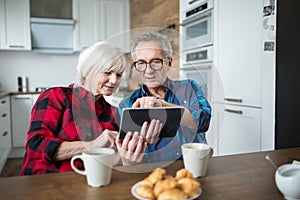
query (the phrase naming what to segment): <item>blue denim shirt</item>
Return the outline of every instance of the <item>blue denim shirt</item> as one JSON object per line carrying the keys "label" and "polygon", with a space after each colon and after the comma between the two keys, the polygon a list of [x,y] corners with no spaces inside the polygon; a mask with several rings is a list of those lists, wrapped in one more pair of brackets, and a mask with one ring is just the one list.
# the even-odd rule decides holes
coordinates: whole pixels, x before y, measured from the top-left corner
{"label": "blue denim shirt", "polygon": [[[198,124],[198,128],[194,130],[181,125],[177,132],[176,137],[172,138],[158,138],[153,144],[147,145],[146,153],[143,160],[144,163],[153,162],[174,161],[172,160],[182,159],[181,144],[192,142],[207,143],[206,140],[205,133],[209,127],[211,116],[211,107],[209,103],[203,95],[201,87],[193,80],[188,80],[174,81],[167,78],[164,89],[165,91],[164,100],[170,103],[179,105],[189,109],[192,114],[195,123]],[[144,84],[141,88],[135,91],[121,101],[119,105],[118,111],[121,116],[122,108],[128,107],[132,107],[132,105],[138,98],[147,96],[151,96],[148,91]]]}

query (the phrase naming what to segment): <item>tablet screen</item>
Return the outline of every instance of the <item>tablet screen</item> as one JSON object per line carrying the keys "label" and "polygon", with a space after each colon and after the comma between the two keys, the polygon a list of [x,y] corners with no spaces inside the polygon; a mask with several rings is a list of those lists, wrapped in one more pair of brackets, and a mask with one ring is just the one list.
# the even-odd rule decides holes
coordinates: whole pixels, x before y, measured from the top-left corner
{"label": "tablet screen", "polygon": [[123,108],[122,113],[120,127],[120,139],[123,139],[128,131],[132,132],[136,131],[140,132],[142,124],[146,121],[150,123],[151,119],[156,119],[160,120],[163,124],[163,128],[162,129],[159,137],[174,137],[180,125],[181,119],[184,111],[184,107],[179,106],[177,107],[164,107],[142,108]]}

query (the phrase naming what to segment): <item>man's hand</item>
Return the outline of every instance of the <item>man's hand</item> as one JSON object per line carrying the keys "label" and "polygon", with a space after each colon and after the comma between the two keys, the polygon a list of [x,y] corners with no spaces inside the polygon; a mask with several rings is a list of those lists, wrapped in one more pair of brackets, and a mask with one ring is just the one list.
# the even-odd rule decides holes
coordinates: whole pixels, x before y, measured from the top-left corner
{"label": "man's hand", "polygon": [[142,97],[140,98],[139,98],[133,103],[132,107],[135,108],[139,107],[142,108],[160,107],[163,107],[167,106],[166,101],[158,99],[154,97]]}

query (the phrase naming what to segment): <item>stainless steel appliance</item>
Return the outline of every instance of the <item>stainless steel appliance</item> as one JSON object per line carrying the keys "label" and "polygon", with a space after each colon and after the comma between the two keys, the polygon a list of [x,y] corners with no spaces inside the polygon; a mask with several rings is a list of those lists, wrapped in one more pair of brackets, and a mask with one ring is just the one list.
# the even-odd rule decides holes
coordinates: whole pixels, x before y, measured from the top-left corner
{"label": "stainless steel appliance", "polygon": [[31,24],[32,46],[32,51],[39,53],[56,53],[69,54],[73,53],[73,37],[74,21],[70,19],[61,19],[47,18],[31,17]]}
{"label": "stainless steel appliance", "polygon": [[200,63],[209,62],[213,62],[214,56],[214,50],[212,44],[211,46],[201,47],[197,47],[197,48],[184,51],[182,51],[183,61],[182,59],[182,64],[181,68],[183,69],[187,67],[187,65]]}
{"label": "stainless steel appliance", "polygon": [[192,79],[196,81],[201,87],[205,96],[210,102],[212,93],[211,88],[212,70],[214,58],[213,37],[213,0],[196,0],[189,4],[181,14],[181,25],[180,30],[182,34],[180,38],[180,51],[181,55],[180,66],[180,75],[181,79]]}
{"label": "stainless steel appliance", "polygon": [[202,89],[203,94],[207,99],[210,103],[211,101],[211,82],[212,74],[211,76],[212,63],[210,62],[208,63],[198,63],[194,65],[193,64],[187,65],[186,66],[184,69],[185,70],[180,70],[180,75],[181,79],[190,79],[194,80],[199,84]]}
{"label": "stainless steel appliance", "polygon": [[191,49],[192,48],[196,48],[199,46],[203,46],[212,45],[213,43],[213,0],[206,0],[204,1],[199,1],[192,6],[187,8],[182,14],[181,23],[182,28],[181,29],[182,36],[181,45],[183,50]]}
{"label": "stainless steel appliance", "polygon": [[181,79],[192,79],[196,81],[201,87],[204,95],[210,102],[211,98],[211,83],[212,75],[211,73],[213,65],[213,46],[210,46],[206,47],[198,47],[198,48],[182,52],[183,57],[182,64],[180,70],[180,75]]}
{"label": "stainless steel appliance", "polygon": [[18,91],[21,92],[27,92],[28,90],[28,78],[25,76],[20,76],[17,78],[18,86]]}

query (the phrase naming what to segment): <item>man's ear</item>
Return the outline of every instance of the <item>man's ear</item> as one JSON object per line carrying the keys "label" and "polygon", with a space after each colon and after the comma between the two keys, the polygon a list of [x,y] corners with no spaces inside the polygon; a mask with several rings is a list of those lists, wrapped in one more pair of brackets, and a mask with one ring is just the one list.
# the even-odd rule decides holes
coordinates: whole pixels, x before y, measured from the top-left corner
{"label": "man's ear", "polygon": [[169,58],[168,62],[168,66],[171,67],[172,67],[172,58]]}

